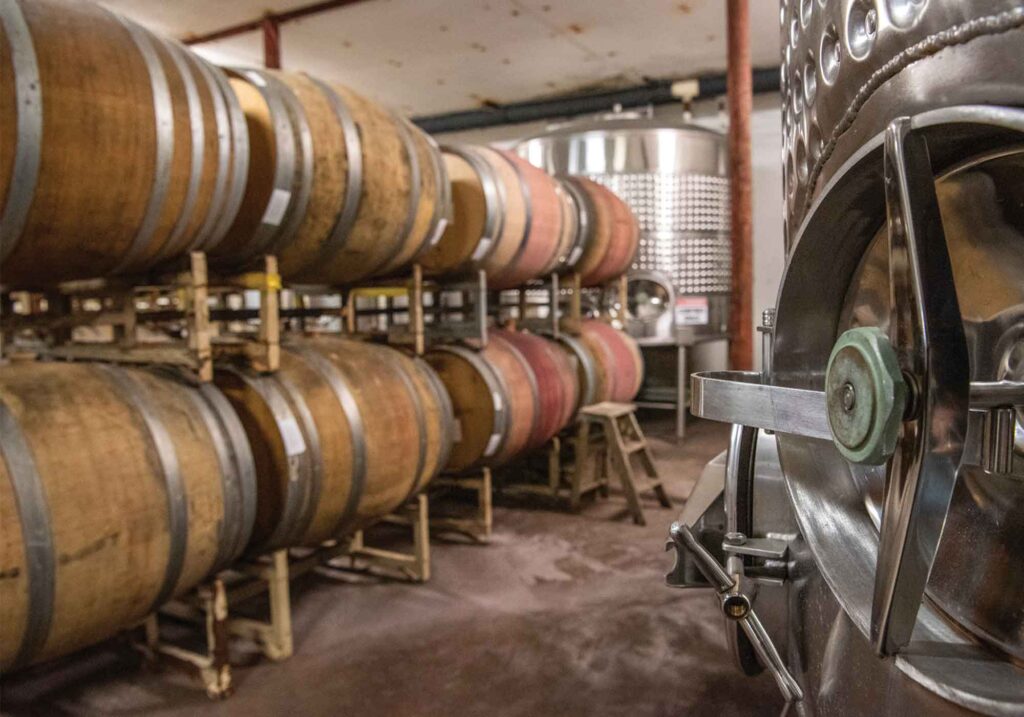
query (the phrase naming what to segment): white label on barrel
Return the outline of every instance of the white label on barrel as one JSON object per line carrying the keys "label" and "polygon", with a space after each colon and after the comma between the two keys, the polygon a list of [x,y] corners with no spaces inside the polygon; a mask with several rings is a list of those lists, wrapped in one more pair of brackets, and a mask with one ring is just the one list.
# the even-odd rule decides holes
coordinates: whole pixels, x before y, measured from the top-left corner
{"label": "white label on barrel", "polygon": [[691,296],[687,297],[678,297],[676,301],[675,310],[675,323],[680,326],[695,325],[706,325],[709,321],[709,306],[707,297],[700,297]]}
{"label": "white label on barrel", "polygon": [[278,226],[283,218],[289,204],[291,196],[291,192],[283,189],[274,189],[270,198],[267,204],[266,210],[262,219],[263,224]]}
{"label": "white label on barrel", "polygon": [[491,435],[484,452],[484,456],[486,457],[490,456],[496,451],[501,438],[500,434],[495,433]]}
{"label": "white label on barrel", "polygon": [[481,238],[471,257],[471,261],[478,261],[488,250],[492,241],[491,237],[481,237]]}

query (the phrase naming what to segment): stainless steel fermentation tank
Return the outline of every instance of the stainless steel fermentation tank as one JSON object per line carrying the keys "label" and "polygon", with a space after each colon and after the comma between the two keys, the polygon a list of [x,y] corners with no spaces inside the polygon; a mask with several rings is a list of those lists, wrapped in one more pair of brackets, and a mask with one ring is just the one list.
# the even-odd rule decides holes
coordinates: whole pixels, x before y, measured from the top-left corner
{"label": "stainless steel fermentation tank", "polygon": [[638,219],[642,236],[628,281],[628,303],[625,327],[640,343],[645,355],[646,376],[639,403],[656,408],[674,408],[677,412],[677,434],[684,431],[685,391],[687,370],[724,368],[727,360],[726,338],[731,277],[729,190],[725,138],[718,132],[691,124],[650,118],[635,113],[620,112],[566,124],[520,143],[518,153],[532,163],[554,174],[583,175],[605,185],[626,201]]}
{"label": "stainless steel fermentation tank", "polygon": [[992,0],[786,0],[781,7],[787,265],[774,311],[768,313],[763,373],[723,372],[694,376],[693,413],[734,424],[730,449],[708,466],[671,534],[678,557],[668,583],[681,587],[714,586],[725,615],[728,640],[738,668],[748,674],[770,670],[790,708],[802,714],[1024,714],[1024,291],[1024,4]]}

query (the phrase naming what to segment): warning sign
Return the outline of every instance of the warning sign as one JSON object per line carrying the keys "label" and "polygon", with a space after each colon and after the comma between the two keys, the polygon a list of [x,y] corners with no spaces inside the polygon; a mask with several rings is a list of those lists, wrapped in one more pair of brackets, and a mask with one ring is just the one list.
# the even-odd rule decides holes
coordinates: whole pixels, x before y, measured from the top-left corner
{"label": "warning sign", "polygon": [[679,326],[706,325],[709,323],[709,303],[707,297],[689,296],[691,297],[677,297],[675,307],[675,323]]}

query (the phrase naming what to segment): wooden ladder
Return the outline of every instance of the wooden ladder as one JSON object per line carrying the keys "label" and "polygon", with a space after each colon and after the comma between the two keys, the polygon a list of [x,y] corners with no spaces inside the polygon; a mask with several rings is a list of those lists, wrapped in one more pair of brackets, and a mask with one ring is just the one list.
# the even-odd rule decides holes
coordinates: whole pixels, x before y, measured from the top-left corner
{"label": "wooden ladder", "polygon": [[[645,437],[635,416],[635,406],[631,404],[604,402],[582,408],[581,415],[586,422],[598,424],[602,428],[612,468],[618,475],[634,522],[639,525],[646,525],[640,498],[642,492],[651,490],[662,507],[671,507],[672,503],[662,484]],[[647,477],[639,480],[634,471],[631,458],[637,455]]]}

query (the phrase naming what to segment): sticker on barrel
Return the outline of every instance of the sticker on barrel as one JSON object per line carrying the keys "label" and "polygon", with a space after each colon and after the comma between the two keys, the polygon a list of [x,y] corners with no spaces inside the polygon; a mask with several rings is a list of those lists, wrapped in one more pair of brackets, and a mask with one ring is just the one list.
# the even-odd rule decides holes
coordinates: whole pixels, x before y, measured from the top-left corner
{"label": "sticker on barrel", "polygon": [[676,325],[681,326],[707,325],[709,321],[709,303],[707,297],[695,296],[685,296],[676,298],[674,315]]}

